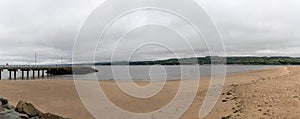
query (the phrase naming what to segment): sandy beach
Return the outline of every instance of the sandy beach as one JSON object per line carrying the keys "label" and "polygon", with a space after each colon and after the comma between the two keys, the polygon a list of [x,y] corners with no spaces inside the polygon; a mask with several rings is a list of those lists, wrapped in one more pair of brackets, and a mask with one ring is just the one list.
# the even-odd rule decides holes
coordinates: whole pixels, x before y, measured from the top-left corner
{"label": "sandy beach", "polygon": [[[205,118],[220,118],[224,117],[233,118],[296,118],[300,117],[300,79],[300,67],[292,66],[281,66],[277,68],[264,69],[234,74],[227,76],[222,95],[212,112]],[[39,80],[0,80],[0,95],[10,100],[10,103],[14,105],[20,100],[32,103],[37,108],[44,112],[49,112],[74,119],[93,119],[93,117],[84,106],[77,93],[74,81],[70,80],[48,80],[43,79]],[[151,98],[146,100],[137,99],[124,94],[113,81],[99,81],[108,98],[118,106],[129,111],[140,113],[146,112],[158,109],[171,100],[177,92],[180,81],[167,81],[163,91]],[[207,87],[209,83],[209,79],[201,79],[199,83],[200,87],[193,103],[181,118],[184,119],[197,119],[200,107],[201,104],[206,94]],[[148,84],[149,82],[138,81],[137,84],[142,86]],[[98,81],[85,81],[88,83],[98,83]],[[187,88],[187,95],[189,91]]]}

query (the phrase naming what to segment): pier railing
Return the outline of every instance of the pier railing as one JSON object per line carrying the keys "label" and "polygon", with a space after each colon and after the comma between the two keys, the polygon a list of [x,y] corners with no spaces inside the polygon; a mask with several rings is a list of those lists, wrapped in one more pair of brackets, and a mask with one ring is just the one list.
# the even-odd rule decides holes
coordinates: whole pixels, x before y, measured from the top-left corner
{"label": "pier railing", "polygon": [[81,67],[84,65],[0,65],[0,69],[13,69],[11,68],[19,69],[28,68],[26,69],[35,68],[58,68],[73,67]]}

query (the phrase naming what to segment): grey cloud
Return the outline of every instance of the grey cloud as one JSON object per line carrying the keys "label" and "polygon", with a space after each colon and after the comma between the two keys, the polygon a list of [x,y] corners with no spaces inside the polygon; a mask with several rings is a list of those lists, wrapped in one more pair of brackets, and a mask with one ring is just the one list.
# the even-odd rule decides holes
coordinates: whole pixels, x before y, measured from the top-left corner
{"label": "grey cloud", "polygon": [[[300,24],[298,21],[300,20],[299,14],[300,12],[299,8],[300,2],[295,0],[291,0],[283,1],[279,0],[265,1],[251,0],[253,1],[243,0],[215,0],[209,1],[202,1],[203,5],[206,9],[212,18],[216,23],[224,39],[225,44],[228,55],[255,55],[272,56],[276,55],[295,56],[300,56],[299,48],[300,42],[299,32]],[[271,52],[264,52],[266,51],[273,51]]]}
{"label": "grey cloud", "polygon": [[[90,13],[99,5],[99,1],[93,0],[28,0],[24,1],[16,0],[0,0],[0,64],[8,63],[18,64],[33,63],[33,58],[35,51],[38,55],[39,63],[60,63],[60,57],[64,57],[64,62],[68,62],[72,54],[73,45],[81,26]],[[224,40],[227,55],[250,55],[267,56],[269,55],[300,56],[300,30],[300,16],[300,1],[294,0],[272,0],[267,1],[253,0],[200,0],[200,2],[217,26]],[[188,57],[193,56],[188,47],[182,45],[182,39],[176,37],[174,33],[168,32],[164,32],[165,28],[156,28],[154,32],[148,34],[144,32],[152,32],[146,28],[132,33],[125,38],[128,42],[122,42],[118,48],[119,52],[117,57],[121,59],[127,56],[127,50],[145,41],[160,41],[171,46],[181,57]],[[136,56],[137,59],[148,59],[173,57],[171,53],[165,49],[161,48],[144,48]],[[110,59],[111,48],[117,40],[111,40],[106,42],[104,48],[97,50],[97,59],[102,60],[106,60]],[[200,38],[197,42],[191,41],[197,55],[202,56],[208,55],[208,52]],[[86,52],[93,52],[91,48],[81,49],[81,53],[83,57]]]}
{"label": "grey cloud", "polygon": [[61,56],[67,58],[71,57],[72,49],[76,35],[83,21],[97,4],[95,4],[95,1],[87,1],[83,2],[79,0],[46,0],[42,1],[36,0],[29,0],[25,1],[13,0],[8,1],[4,0],[0,0],[0,51],[1,57],[0,63],[2,64],[8,62],[15,64],[26,63],[33,63],[32,56],[34,56],[34,52],[38,53],[40,63],[46,63],[50,61],[53,63]]}

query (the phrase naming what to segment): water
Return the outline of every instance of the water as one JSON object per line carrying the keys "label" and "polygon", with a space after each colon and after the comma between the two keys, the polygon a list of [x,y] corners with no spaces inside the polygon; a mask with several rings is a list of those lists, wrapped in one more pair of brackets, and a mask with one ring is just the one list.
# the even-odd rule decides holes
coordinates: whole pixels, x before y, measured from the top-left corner
{"label": "water", "polygon": [[[207,65],[201,65],[197,66],[189,65],[180,65],[182,66],[177,65],[167,66],[158,65],[154,65],[152,66],[98,66],[94,67],[100,72],[83,75],[78,75],[77,74],[76,79],[88,80],[110,80],[114,79],[119,80],[127,80],[131,79],[136,80],[164,80],[169,79],[167,80],[189,79],[197,79],[205,77],[210,77],[211,73],[211,66]],[[226,74],[230,74],[242,72],[259,69],[278,67],[278,66],[256,65],[228,65]],[[48,78],[44,78],[47,79],[64,79],[68,80],[73,79],[73,75],[63,75],[61,76],[55,76]],[[4,71],[3,73],[2,71],[2,79],[8,79],[8,71]],[[21,72],[17,72],[17,78],[21,78]],[[32,76],[32,70],[29,75]],[[218,66],[216,67],[220,67],[222,66]],[[26,78],[26,74],[25,72],[25,76]],[[37,76],[37,71],[36,74]]]}
{"label": "water", "polygon": [[[136,80],[164,80],[169,79],[167,80],[189,79],[197,79],[205,77],[210,77],[211,75],[211,66],[207,65],[191,66],[193,65],[180,65],[182,66],[177,65],[169,66],[154,65],[152,66],[100,66],[94,67],[100,72],[84,75],[78,75],[77,74],[76,79],[107,80],[127,80],[131,79]],[[230,74],[242,72],[259,69],[278,67],[278,66],[256,65],[228,65],[226,75]],[[69,79],[73,79],[73,75],[65,75],[63,76],[57,76],[51,78]],[[220,67],[222,66],[218,66],[216,67]]]}

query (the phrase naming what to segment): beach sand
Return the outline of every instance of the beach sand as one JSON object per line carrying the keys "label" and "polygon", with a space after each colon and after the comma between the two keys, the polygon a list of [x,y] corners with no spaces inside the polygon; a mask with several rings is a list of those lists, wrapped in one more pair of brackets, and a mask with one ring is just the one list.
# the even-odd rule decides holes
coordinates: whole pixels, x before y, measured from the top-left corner
{"label": "beach sand", "polygon": [[[282,66],[277,68],[265,69],[251,71],[230,75],[226,77],[226,82],[221,96],[211,113],[204,118],[220,118],[224,117],[239,118],[300,118],[300,67],[292,66]],[[11,105],[15,105],[20,99],[31,103],[43,112],[48,112],[75,119],[92,119],[93,117],[84,106],[79,97],[73,80],[48,80],[42,79],[40,80],[0,80],[0,95],[10,100]],[[122,92],[113,81],[99,81],[101,86],[106,93],[108,98],[118,106],[122,108],[133,112],[142,113],[159,109],[171,100],[176,94],[180,81],[167,81],[162,91],[153,97],[146,99],[140,99],[134,98],[123,93]],[[194,101],[189,108],[180,118],[185,119],[197,119],[201,104],[206,94],[206,91],[209,83],[209,79],[201,79],[199,84],[200,86]],[[137,84],[141,86],[146,86],[149,82],[138,81]],[[98,83],[98,81],[83,81],[87,83]],[[186,95],[189,95],[189,89],[185,89]],[[186,80],[187,83],[194,82]],[[124,81],[124,84],[129,83]]]}

